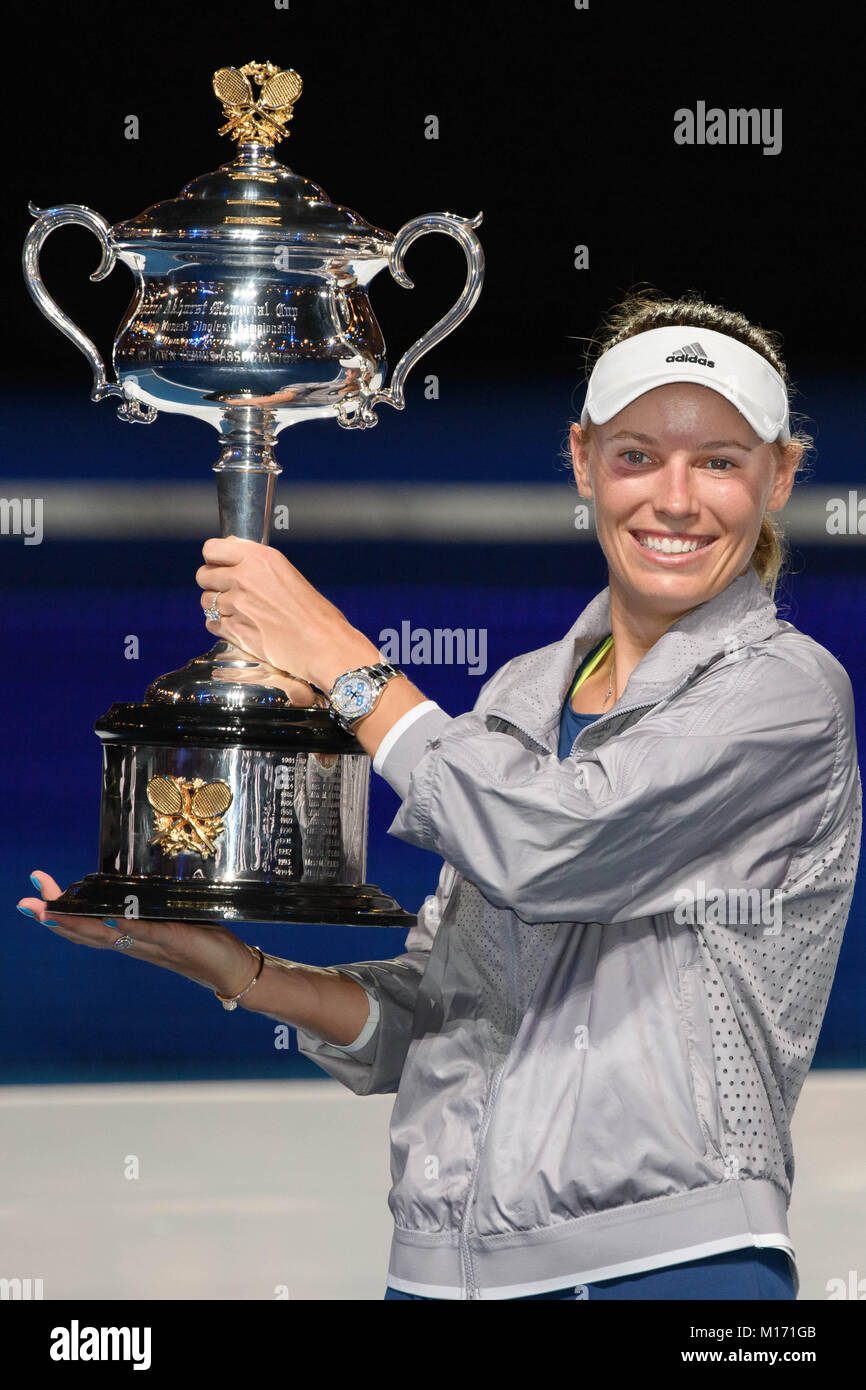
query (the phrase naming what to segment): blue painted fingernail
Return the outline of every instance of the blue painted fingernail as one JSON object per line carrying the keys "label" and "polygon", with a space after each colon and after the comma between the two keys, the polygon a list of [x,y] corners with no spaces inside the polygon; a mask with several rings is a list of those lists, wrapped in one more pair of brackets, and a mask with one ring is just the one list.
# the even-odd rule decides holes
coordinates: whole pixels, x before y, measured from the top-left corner
{"label": "blue painted fingernail", "polygon": [[41,895],[42,890],[38,879],[35,873],[31,873],[30,877],[30,881]]}
{"label": "blue painted fingernail", "polygon": [[52,919],[43,919],[43,925],[56,926],[60,924]]}
{"label": "blue painted fingernail", "polygon": [[34,919],[36,919],[36,914],[29,908],[17,905],[19,912],[29,916]]}
{"label": "blue painted fingernail", "polygon": [[116,928],[118,924],[116,920],[112,919],[103,919],[104,924],[112,927]]}

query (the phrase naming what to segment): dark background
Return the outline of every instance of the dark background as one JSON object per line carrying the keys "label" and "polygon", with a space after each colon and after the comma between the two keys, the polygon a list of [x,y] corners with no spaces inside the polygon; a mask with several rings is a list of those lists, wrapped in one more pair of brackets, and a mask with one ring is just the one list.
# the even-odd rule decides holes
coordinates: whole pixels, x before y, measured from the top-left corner
{"label": "dark background", "polygon": [[[266,56],[299,70],[306,84],[278,156],[374,223],[393,230],[420,211],[484,212],[483,239],[488,265],[483,304],[440,349],[439,369],[505,369],[513,386],[533,366],[574,376],[579,362],[571,337],[591,334],[599,314],[635,281],[649,280],[671,295],[693,287],[782,332],[793,376],[834,369],[857,376],[863,359],[855,305],[862,282],[862,232],[855,203],[862,179],[864,145],[860,73],[866,44],[857,12],[841,5],[601,3],[579,12],[568,2],[392,5],[296,0],[283,12],[260,0],[242,5],[149,2],[140,4],[43,4],[23,14],[13,57],[20,92],[10,124],[26,133],[6,153],[23,164],[21,191],[5,216],[11,266],[29,225],[26,197],[43,207],[72,200],[97,208],[114,224],[232,156],[209,80],[215,68]],[[701,99],[709,106],[783,108],[783,149],[773,157],[754,147],[675,146],[672,113]],[[383,278],[376,282],[376,311],[401,313],[418,326],[444,304],[447,259],[459,273],[460,251],[438,236],[413,247],[414,302]],[[93,268],[96,246],[76,229],[55,256],[70,259],[62,297],[108,344],[130,293],[125,270],[94,287],[75,278],[72,243],[80,241],[82,273]],[[38,362],[53,382],[82,380],[83,368],[63,339],[45,329],[16,283],[10,305],[16,320],[13,358],[25,383]],[[591,271],[572,270],[574,244],[590,245]],[[133,112],[141,120],[139,141],[124,139],[124,117]],[[424,117],[439,115],[440,140],[424,140]]]}
{"label": "dark background", "polygon": [[[7,479],[57,480],[210,480],[216,440],[196,421],[165,415],[146,430],[118,423],[112,401],[93,406],[85,360],[39,313],[25,292],[19,265],[31,198],[40,208],[76,201],[120,222],[233,156],[209,82],[216,67],[266,59],[298,69],[306,84],[278,157],[375,224],[393,230],[424,211],[484,212],[485,285],[475,310],[410,376],[405,413],[382,409],[377,429],[352,433],[317,421],[280,436],[280,500],[290,501],[292,481],[531,482],[561,489],[564,509],[578,500],[558,455],[582,399],[583,346],[604,311],[640,282],[673,296],[692,289],[778,333],[817,457],[801,487],[861,488],[862,283],[863,27],[857,11],[838,6],[637,4],[505,3],[349,4],[291,0],[291,5],[160,3],[44,5],[20,12],[8,64],[1,471]],[[322,1074],[295,1054],[274,1054],[271,1022],[239,1011],[228,1019],[212,997],[183,981],[114,955],[78,949],[33,926],[13,909],[36,866],[65,883],[95,868],[100,753],[91,725],[113,700],[140,699],[147,682],[206,647],[193,578],[203,541],[47,541],[39,547],[1,536],[0,644],[5,664],[1,825],[5,912],[3,1077],[8,1080],[201,1075]],[[488,675],[511,656],[560,637],[607,578],[598,546],[455,541],[447,535],[423,542],[293,542],[291,560],[371,637],[387,625],[488,627]],[[795,546],[794,571],[777,595],[781,613],[843,661],[855,687],[862,740],[863,544]],[[393,360],[443,313],[463,282],[463,254],[440,235],[414,244],[407,257],[411,294],[380,274],[370,291]],[[123,265],[100,285],[88,281],[99,252],[86,232],[68,227],[51,237],[41,258],[47,286],[107,355],[133,285]],[[857,1065],[865,1061],[861,1016],[866,969],[863,886],[856,893],[816,1064]],[[413,911],[435,886],[439,861],[386,836],[398,803],[387,785],[373,777],[368,874]],[[755,146],[676,146],[674,110],[708,106],[783,108],[782,153],[771,157]],[[312,927],[250,929],[249,939],[297,960],[337,963],[399,954],[402,932]],[[413,678],[453,715],[471,707],[482,682],[463,671],[433,667]],[[122,637],[141,636],[140,662],[122,659]],[[440,400],[423,399],[426,373],[440,377]],[[575,245],[589,245],[590,270],[573,269]],[[439,116],[439,141],[424,139],[425,116]],[[139,116],[140,139],[124,139],[126,115]]]}

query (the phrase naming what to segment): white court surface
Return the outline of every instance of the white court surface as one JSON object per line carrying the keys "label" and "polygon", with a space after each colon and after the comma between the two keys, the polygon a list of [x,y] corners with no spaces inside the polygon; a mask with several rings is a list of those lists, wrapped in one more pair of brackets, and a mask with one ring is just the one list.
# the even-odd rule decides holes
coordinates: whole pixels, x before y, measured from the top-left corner
{"label": "white court surface", "polygon": [[[391,1230],[388,1125],[394,1095],[357,1097],[332,1079],[314,1081],[42,1086],[0,1087],[0,1139],[3,1179],[0,1213],[0,1278],[42,1279],[44,1299],[217,1299],[381,1300],[384,1295]],[[792,1126],[797,1167],[789,1219],[801,1277],[800,1299],[826,1299],[828,1280],[866,1280],[866,1071],[816,1072],[807,1077]],[[126,1177],[136,1159],[139,1177]]]}

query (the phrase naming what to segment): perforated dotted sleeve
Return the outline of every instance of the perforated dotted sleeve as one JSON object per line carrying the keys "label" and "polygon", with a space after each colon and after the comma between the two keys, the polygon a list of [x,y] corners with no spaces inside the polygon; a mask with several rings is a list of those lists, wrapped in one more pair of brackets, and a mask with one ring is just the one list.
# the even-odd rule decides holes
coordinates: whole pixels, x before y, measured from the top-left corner
{"label": "perforated dotted sleeve", "polygon": [[777,894],[779,908],[771,925],[706,922],[696,927],[711,1025],[714,1062],[726,1151],[736,1157],[737,1176],[775,1177],[784,1170],[790,1195],[795,1170],[789,1123],[815,1051],[830,992],[856,881],[862,831],[862,790],[859,777],[843,825],[828,839],[804,851],[791,865],[789,875]]}

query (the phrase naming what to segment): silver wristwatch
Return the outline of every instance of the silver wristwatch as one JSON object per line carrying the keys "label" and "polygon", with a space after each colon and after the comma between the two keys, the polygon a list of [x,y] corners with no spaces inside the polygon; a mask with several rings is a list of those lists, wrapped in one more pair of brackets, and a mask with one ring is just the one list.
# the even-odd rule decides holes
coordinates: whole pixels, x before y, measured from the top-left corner
{"label": "silver wristwatch", "polygon": [[351,731],[358,721],[370,713],[376,704],[384,687],[393,678],[404,674],[399,668],[385,661],[349,671],[338,677],[328,694],[329,705],[333,714],[344,729]]}

